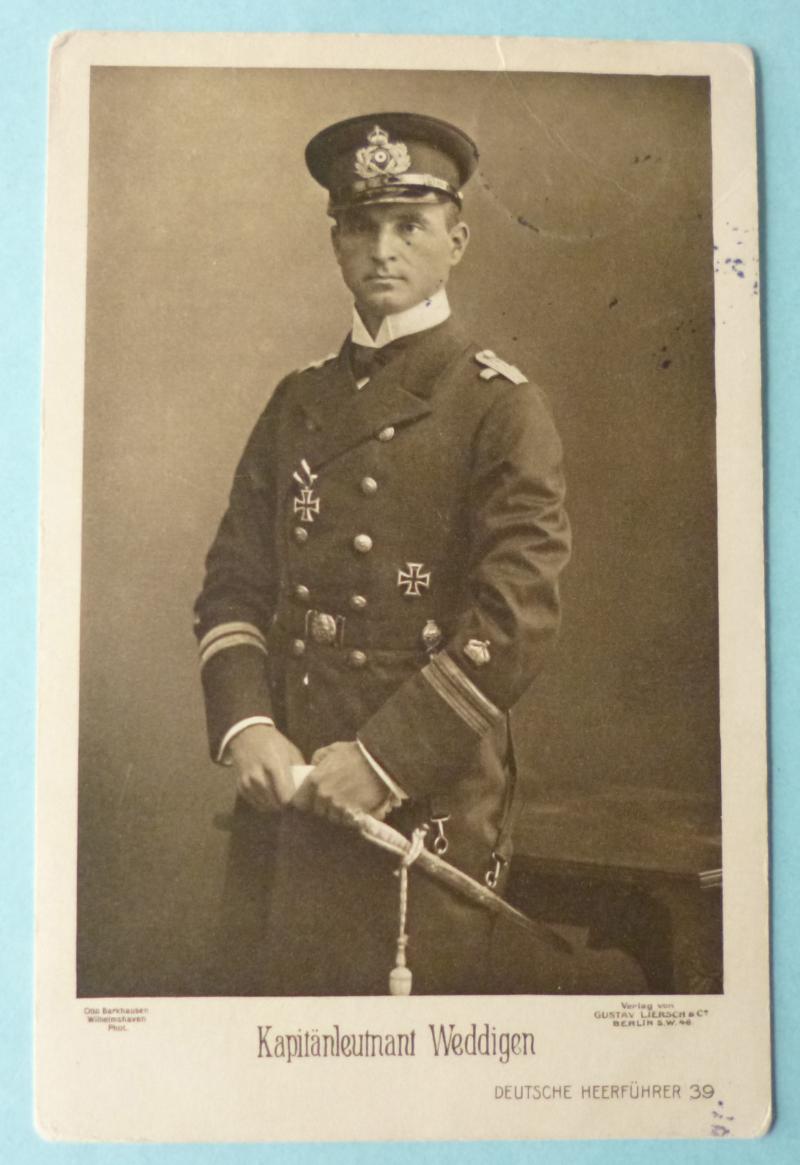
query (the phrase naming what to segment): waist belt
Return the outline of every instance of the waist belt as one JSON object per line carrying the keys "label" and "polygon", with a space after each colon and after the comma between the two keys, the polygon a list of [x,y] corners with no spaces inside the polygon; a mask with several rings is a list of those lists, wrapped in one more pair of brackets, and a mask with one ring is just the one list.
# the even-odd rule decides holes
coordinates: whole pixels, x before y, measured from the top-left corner
{"label": "waist belt", "polygon": [[444,636],[438,624],[432,619],[426,619],[424,614],[410,626],[408,618],[392,621],[377,621],[359,612],[348,614],[316,608],[282,608],[277,614],[275,628],[280,638],[286,639],[290,648],[300,644],[336,649],[363,649],[414,652],[422,656],[444,644]]}

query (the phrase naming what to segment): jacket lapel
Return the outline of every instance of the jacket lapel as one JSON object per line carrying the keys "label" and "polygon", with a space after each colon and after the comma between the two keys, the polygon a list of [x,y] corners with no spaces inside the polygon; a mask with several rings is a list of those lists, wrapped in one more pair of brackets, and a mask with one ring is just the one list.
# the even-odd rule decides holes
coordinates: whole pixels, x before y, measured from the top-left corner
{"label": "jacket lapel", "polygon": [[437,379],[451,362],[466,346],[464,339],[452,323],[448,321],[438,327],[397,341],[398,351],[388,363],[374,372],[367,386],[358,391],[350,367],[350,342],[349,337],[327,374],[311,390],[301,403],[309,432],[308,459],[313,468],[317,468],[363,442],[375,438],[381,430],[390,426],[397,428],[414,423],[431,412],[431,400]]}

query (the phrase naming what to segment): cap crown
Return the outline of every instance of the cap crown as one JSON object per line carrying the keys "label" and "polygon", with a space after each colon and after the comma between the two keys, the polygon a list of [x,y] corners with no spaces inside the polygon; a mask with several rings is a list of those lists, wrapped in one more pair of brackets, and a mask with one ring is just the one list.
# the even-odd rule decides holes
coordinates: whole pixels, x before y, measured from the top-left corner
{"label": "cap crown", "polygon": [[432,194],[444,195],[459,203],[461,188],[477,166],[478,150],[471,138],[452,124],[422,114],[385,112],[365,115],[339,122],[320,131],[306,147],[306,161],[312,177],[329,191],[331,212],[362,203],[430,200]]}

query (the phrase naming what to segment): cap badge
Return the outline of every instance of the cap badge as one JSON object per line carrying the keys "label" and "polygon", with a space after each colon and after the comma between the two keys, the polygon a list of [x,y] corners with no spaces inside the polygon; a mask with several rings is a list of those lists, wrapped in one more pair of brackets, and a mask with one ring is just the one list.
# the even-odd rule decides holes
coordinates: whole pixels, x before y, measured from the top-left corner
{"label": "cap badge", "polygon": [[491,657],[489,647],[489,641],[483,641],[471,638],[463,648],[464,655],[477,667],[481,667],[490,662]]}
{"label": "cap badge", "polygon": [[360,177],[365,179],[389,175],[398,175],[407,172],[412,164],[406,145],[400,141],[390,142],[388,133],[376,125],[366,137],[369,145],[356,152],[354,167],[355,171]]}
{"label": "cap badge", "polygon": [[399,568],[397,575],[397,586],[402,589],[405,596],[410,597],[421,597],[422,591],[430,589],[431,572],[423,570],[423,564],[407,562],[405,570]]}

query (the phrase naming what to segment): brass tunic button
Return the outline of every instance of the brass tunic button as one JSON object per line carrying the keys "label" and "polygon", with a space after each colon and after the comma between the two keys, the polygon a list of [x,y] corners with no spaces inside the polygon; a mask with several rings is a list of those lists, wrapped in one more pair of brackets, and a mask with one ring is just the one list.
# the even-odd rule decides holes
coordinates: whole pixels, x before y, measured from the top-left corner
{"label": "brass tunic button", "polygon": [[316,422],[310,417],[305,420],[305,427],[307,431],[312,432],[316,431],[317,427]]}
{"label": "brass tunic button", "polygon": [[369,553],[373,546],[373,540],[368,534],[358,534],[353,540],[353,545],[356,551],[363,554]]}
{"label": "brass tunic button", "polygon": [[363,495],[368,496],[374,495],[378,489],[378,484],[376,480],[369,476],[365,476],[360,483],[360,489]]}
{"label": "brass tunic button", "polygon": [[304,655],[306,649],[306,645],[303,639],[293,639],[291,647],[292,655],[296,657],[300,657]]}
{"label": "brass tunic button", "polygon": [[358,594],[354,594],[350,596],[349,603],[351,609],[358,611],[364,610],[368,606],[368,601],[365,596]]}
{"label": "brass tunic button", "polygon": [[350,652],[348,661],[350,666],[356,669],[364,667],[367,661],[366,654],[360,650],[354,650]]}
{"label": "brass tunic button", "polygon": [[379,441],[384,442],[391,441],[395,435],[395,427],[390,425],[385,427],[378,432],[377,436]]}
{"label": "brass tunic button", "polygon": [[310,591],[308,587],[302,584],[300,584],[295,587],[294,592],[295,598],[301,602],[306,603],[310,600]]}
{"label": "brass tunic button", "polygon": [[293,529],[293,535],[296,543],[303,544],[308,540],[309,534],[308,530],[304,527],[298,526]]}

